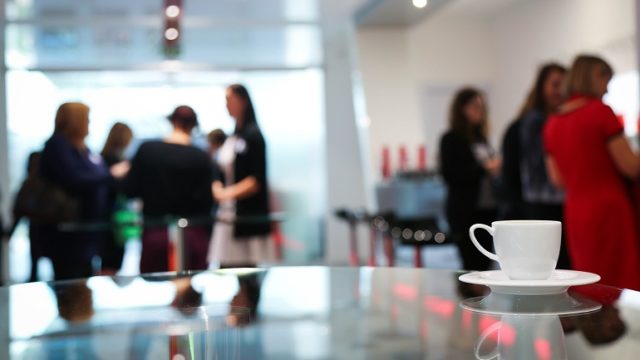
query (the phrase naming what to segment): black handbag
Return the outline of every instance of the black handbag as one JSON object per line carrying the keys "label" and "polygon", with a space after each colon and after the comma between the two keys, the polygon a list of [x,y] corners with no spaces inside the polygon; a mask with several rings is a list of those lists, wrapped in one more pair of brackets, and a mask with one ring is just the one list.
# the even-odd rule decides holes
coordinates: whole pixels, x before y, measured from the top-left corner
{"label": "black handbag", "polygon": [[79,200],[69,194],[61,187],[39,177],[33,177],[25,180],[22,185],[16,197],[13,210],[15,218],[26,217],[32,222],[42,224],[55,224],[67,222],[74,222],[80,219],[81,206]]}

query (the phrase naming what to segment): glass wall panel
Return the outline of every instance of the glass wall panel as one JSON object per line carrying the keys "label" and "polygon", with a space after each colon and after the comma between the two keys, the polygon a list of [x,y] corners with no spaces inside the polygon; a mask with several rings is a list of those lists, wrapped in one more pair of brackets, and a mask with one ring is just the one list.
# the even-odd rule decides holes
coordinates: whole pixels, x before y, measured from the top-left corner
{"label": "glass wall panel", "polygon": [[161,62],[164,58],[162,44],[162,30],[160,25],[146,27],[106,24],[93,25],[58,24],[44,25],[22,24],[8,24],[6,28],[6,41],[7,45],[5,56],[7,67],[11,69],[23,69],[36,67],[53,68],[87,68],[120,67]]}
{"label": "glass wall panel", "polygon": [[181,31],[182,36],[178,55],[169,59],[164,54],[161,25],[140,26],[105,23],[90,25],[75,25],[55,24],[49,25],[19,24],[7,24],[6,33],[7,46],[5,57],[8,69],[46,68],[62,69],[139,68],[168,68],[172,66],[167,60],[179,60],[185,63],[178,66],[196,65],[211,68],[271,68],[319,66],[322,59],[320,33],[318,26],[304,25],[249,27],[197,27],[185,26]]}

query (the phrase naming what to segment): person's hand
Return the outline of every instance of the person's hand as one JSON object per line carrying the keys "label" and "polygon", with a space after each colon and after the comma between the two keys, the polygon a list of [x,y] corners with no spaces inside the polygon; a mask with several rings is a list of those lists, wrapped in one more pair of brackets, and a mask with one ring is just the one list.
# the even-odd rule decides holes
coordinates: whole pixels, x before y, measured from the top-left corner
{"label": "person's hand", "polygon": [[120,179],[125,177],[129,171],[130,169],[130,163],[127,161],[122,161],[110,167],[110,172],[113,177],[117,179]]}
{"label": "person's hand", "polygon": [[499,158],[492,158],[488,160],[486,160],[483,164],[483,166],[488,173],[492,176],[496,177],[499,175],[501,168],[502,164],[502,160]]}
{"label": "person's hand", "polygon": [[229,200],[233,199],[232,198],[231,194],[228,188],[220,186],[214,186],[213,189],[213,196],[216,202],[220,203]]}

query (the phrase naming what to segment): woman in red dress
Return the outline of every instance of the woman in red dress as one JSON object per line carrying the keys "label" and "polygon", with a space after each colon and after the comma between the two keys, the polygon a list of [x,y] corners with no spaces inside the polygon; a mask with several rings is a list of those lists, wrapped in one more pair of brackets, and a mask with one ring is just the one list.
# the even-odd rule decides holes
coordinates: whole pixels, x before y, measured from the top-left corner
{"label": "woman in red dress", "polygon": [[603,283],[619,287],[640,290],[640,239],[636,217],[628,186],[629,179],[637,179],[640,173],[640,157],[634,153],[624,135],[623,126],[617,119],[611,108],[601,102],[613,73],[611,67],[600,57],[581,55],[574,62],[568,77],[568,91],[571,97],[560,109],[560,113],[550,118],[544,130],[545,147],[548,153],[547,164],[550,177],[556,185],[566,189],[565,222],[568,238],[568,251],[575,270],[589,271],[601,275]]}

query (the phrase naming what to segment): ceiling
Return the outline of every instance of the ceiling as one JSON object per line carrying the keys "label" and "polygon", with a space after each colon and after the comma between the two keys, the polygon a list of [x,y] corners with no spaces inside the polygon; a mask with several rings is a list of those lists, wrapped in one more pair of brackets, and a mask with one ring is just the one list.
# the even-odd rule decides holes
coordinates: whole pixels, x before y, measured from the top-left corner
{"label": "ceiling", "polygon": [[425,8],[419,9],[412,5],[412,0],[366,0],[358,9],[355,14],[355,18],[356,22],[359,27],[383,27],[387,26],[406,27],[410,27],[425,20],[429,16],[438,11],[444,10],[450,15],[455,15],[466,16],[471,15],[483,18],[490,18],[502,13],[515,4],[524,2],[527,0],[429,0],[428,4]]}
{"label": "ceiling", "polygon": [[358,9],[355,15],[356,24],[361,27],[398,26],[396,27],[410,26],[420,22],[428,15],[432,13],[447,2],[451,2],[453,0],[429,0],[427,7],[420,9],[412,5],[412,0],[368,0]]}

